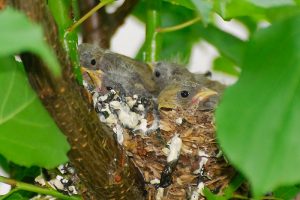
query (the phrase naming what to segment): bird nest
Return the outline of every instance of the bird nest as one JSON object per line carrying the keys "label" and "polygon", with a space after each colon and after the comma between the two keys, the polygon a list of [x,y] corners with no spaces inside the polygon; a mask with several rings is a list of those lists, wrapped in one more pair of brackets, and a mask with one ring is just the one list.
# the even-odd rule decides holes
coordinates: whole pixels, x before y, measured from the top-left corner
{"label": "bird nest", "polygon": [[135,95],[131,96],[125,96],[112,89],[105,93],[93,90],[86,83],[86,87],[92,96],[94,108],[98,114],[100,120],[110,127],[114,131],[117,142],[125,149],[127,154],[132,160],[143,176],[147,192],[147,199],[190,199],[192,200],[205,199],[203,192],[205,187],[215,193],[222,193],[224,189],[229,183],[235,173],[233,169],[225,160],[216,142],[213,110],[195,112],[191,113],[178,109],[158,109],[154,100],[152,97]]}

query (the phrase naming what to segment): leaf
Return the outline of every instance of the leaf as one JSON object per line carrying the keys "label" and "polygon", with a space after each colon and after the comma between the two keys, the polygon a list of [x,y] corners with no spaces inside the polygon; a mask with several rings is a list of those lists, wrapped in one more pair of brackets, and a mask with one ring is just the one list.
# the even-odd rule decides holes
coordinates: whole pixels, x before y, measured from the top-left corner
{"label": "leaf", "polygon": [[5,198],[5,200],[27,200],[34,196],[34,193],[26,191],[15,191],[17,192],[13,192],[12,194]]}
{"label": "leaf", "polygon": [[6,171],[10,170],[9,169],[9,164],[7,160],[0,154],[0,168],[1,168]]}
{"label": "leaf", "polygon": [[296,11],[300,7],[292,0],[275,0],[277,1],[271,0],[231,0],[227,1],[221,0],[218,0],[214,1],[214,10],[220,14],[224,19],[230,19],[235,17],[248,16],[261,19],[273,19],[269,17],[271,16],[266,17],[267,13],[270,9],[276,9],[279,13],[284,13],[282,16],[291,14],[284,8],[289,7],[294,7]]}
{"label": "leaf", "polygon": [[69,149],[69,146],[64,135],[60,131],[52,119],[44,108],[27,81],[22,65],[11,58],[0,58],[0,89],[1,93],[0,100],[0,152],[5,158],[14,162],[19,165],[30,166],[35,165],[48,168],[54,167],[68,160],[66,154]]}
{"label": "leaf", "polygon": [[195,5],[190,1],[192,0],[163,0],[165,1],[175,5],[178,5],[183,6],[190,9],[195,9]]}
{"label": "leaf", "polygon": [[298,187],[296,186],[289,186],[285,187],[282,187],[277,189],[273,192],[273,196],[280,199],[290,200],[295,199],[296,195],[298,194],[300,190],[299,185]]}
{"label": "leaf", "polygon": [[[176,62],[180,61],[181,64],[185,64],[189,61],[193,45],[199,40],[200,36],[198,33],[197,27],[191,26],[177,31],[165,33],[161,33],[162,46],[162,50],[160,56],[162,58],[166,61]],[[182,7],[175,6],[169,3],[163,2],[162,3],[161,17],[162,21],[162,27],[167,27],[177,25],[192,19],[196,16],[194,11],[186,8]],[[145,1],[140,1],[133,12],[135,16],[137,16],[141,21],[145,22],[146,20],[144,13]],[[141,59],[143,55],[143,46],[139,51],[137,58]]]}
{"label": "leaf", "polygon": [[0,12],[0,25],[1,29],[0,34],[0,42],[1,46],[0,51],[0,57],[15,55],[16,54],[27,51],[31,52],[40,56],[47,65],[54,75],[60,75],[60,67],[54,53],[48,46],[44,39],[43,33],[41,27],[38,25],[33,23],[27,19],[25,15],[9,7],[4,10]]}
{"label": "leaf", "polygon": [[217,195],[213,193],[207,188],[205,187],[203,191],[204,195],[205,196],[207,200],[227,200],[225,197]]}
{"label": "leaf", "polygon": [[[174,61],[179,59],[182,64],[187,63],[189,60],[191,52],[193,45],[197,42],[202,38],[204,39],[217,48],[223,56],[228,58],[232,61],[238,66],[240,66],[243,58],[245,46],[246,43],[238,38],[228,33],[223,31],[212,25],[204,26],[200,23],[197,23],[193,25],[185,28],[178,31],[165,33],[162,36],[162,42],[163,40],[162,48],[161,57],[168,61]],[[161,10],[162,20],[162,26],[167,27],[174,26],[192,19],[195,17],[195,12],[192,11],[183,7],[174,6],[168,3],[164,3],[162,7],[165,8]],[[145,23],[144,6],[145,8],[144,1],[140,1],[138,5],[135,7],[134,14],[136,16]],[[141,60],[142,56],[143,48],[141,48],[137,57]]]}
{"label": "leaf", "polygon": [[213,1],[209,0],[191,0],[194,4],[197,10],[202,18],[203,23],[206,24],[210,23],[211,22],[213,7]]}
{"label": "leaf", "polygon": [[249,43],[242,68],[243,69],[239,80],[236,84],[225,91],[224,95],[216,114],[217,130],[217,134],[220,144],[231,163],[241,171],[251,183],[254,195],[258,196],[271,191],[280,186],[291,185],[300,182],[299,168],[300,164],[299,126],[300,116],[300,39],[300,15],[280,22],[275,23],[271,26],[256,33]]}
{"label": "leaf", "polygon": [[246,46],[246,42],[245,42],[238,38],[230,34],[223,31],[212,25],[209,25],[205,27],[198,23],[197,25],[196,23],[197,29],[197,33],[204,39],[208,42],[216,47],[222,55],[223,56],[229,59],[234,62],[237,66],[241,66]]}
{"label": "leaf", "polygon": [[277,1],[271,0],[250,0],[251,3],[257,6],[263,7],[265,8],[274,7],[290,5],[295,5],[295,4],[294,0],[275,0]]}
{"label": "leaf", "polygon": [[27,168],[29,167],[23,167],[15,164],[11,162],[9,167],[10,167],[9,173],[10,177],[11,178],[17,180],[28,182],[34,182],[35,177],[36,177],[41,173],[41,169],[38,167],[34,166]]}
{"label": "leaf", "polygon": [[239,75],[239,72],[233,62],[228,59],[224,57],[217,57],[213,62],[213,70],[225,73],[230,75],[237,76]]}

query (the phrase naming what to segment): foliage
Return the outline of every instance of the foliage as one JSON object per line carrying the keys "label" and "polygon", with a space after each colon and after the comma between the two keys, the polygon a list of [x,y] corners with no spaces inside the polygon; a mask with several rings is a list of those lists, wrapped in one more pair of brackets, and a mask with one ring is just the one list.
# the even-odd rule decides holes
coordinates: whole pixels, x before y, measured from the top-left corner
{"label": "foliage", "polygon": [[[226,90],[223,100],[217,112],[217,117],[218,135],[222,146],[225,152],[234,165],[242,171],[252,184],[254,194],[259,195],[268,192],[281,185],[298,183],[300,179],[298,171],[300,151],[300,147],[297,141],[299,134],[297,123],[300,118],[299,105],[300,99],[299,92],[300,86],[299,82],[300,78],[300,41],[298,35],[300,32],[300,19],[298,15],[294,17],[280,22],[275,23],[267,29],[261,30],[255,34],[249,43],[242,68],[243,70],[239,80],[235,85]],[[230,118],[226,117],[230,111]]]}
{"label": "foliage", "polygon": [[[30,86],[26,77],[22,64],[18,63],[12,57],[2,58],[0,62],[1,67],[0,80],[0,87],[3,94],[0,99],[0,133],[0,153],[8,159],[23,166],[30,166],[34,165],[46,167],[48,168],[53,167],[63,162],[67,161],[66,153],[69,149],[69,147],[64,136],[60,132],[60,131],[56,126]],[[46,155],[47,159],[44,159]]]}
{"label": "foliage", "polygon": [[51,71],[56,75],[60,75],[60,69],[59,64],[53,52],[47,45],[44,40],[43,33],[41,27],[29,21],[25,16],[25,15],[10,8],[8,8],[0,13],[0,25],[1,29],[0,36],[0,41],[1,45],[0,52],[0,57],[7,56],[26,51],[32,52],[40,56],[48,66]]}

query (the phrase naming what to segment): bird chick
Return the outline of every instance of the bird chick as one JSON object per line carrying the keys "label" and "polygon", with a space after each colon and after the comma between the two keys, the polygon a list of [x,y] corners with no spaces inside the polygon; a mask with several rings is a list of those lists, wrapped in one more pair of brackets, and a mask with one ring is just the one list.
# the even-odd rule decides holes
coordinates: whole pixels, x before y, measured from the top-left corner
{"label": "bird chick", "polygon": [[173,82],[173,83],[164,88],[158,97],[158,101],[159,109],[177,109],[196,112],[198,110],[202,111],[209,110],[213,110],[217,104],[219,99],[219,95],[216,91],[209,89],[205,87],[201,84],[193,82]]}
{"label": "bird chick", "polygon": [[[97,46],[91,44],[83,43],[78,48],[80,59],[81,66],[82,66],[89,70],[101,70],[105,74],[111,78],[122,84],[126,84],[129,81],[136,83],[139,89],[141,87],[150,92],[155,92],[156,90],[155,82],[152,79],[152,72],[150,68],[147,64],[140,62],[128,57],[109,51],[110,50],[105,50]],[[119,76],[122,76],[122,80],[119,80]]]}
{"label": "bird chick", "polygon": [[[219,92],[206,87],[202,84],[196,82],[186,81],[173,81],[162,90],[158,97],[158,103],[160,122],[160,129],[162,137],[165,141],[169,141],[177,134],[181,141],[179,146],[180,150],[176,166],[165,165],[161,175],[161,182],[159,186],[163,187],[165,183],[169,185],[166,189],[166,199],[188,199],[206,199],[203,195],[203,188],[206,187],[213,191],[222,192],[228,184],[235,173],[232,167],[230,167],[223,157],[218,157],[219,148],[216,142],[213,112],[219,101]],[[193,185],[191,191],[184,185]],[[179,191],[183,191],[180,198],[179,197]],[[168,174],[165,169],[168,169]]]}
{"label": "bird chick", "polygon": [[153,64],[152,63],[153,71],[153,79],[159,88],[160,92],[162,90],[168,85],[173,82],[194,82],[204,86],[207,88],[214,90],[221,94],[224,89],[225,89],[225,85],[222,84],[216,81],[210,80],[209,77],[211,76],[211,72],[208,72],[204,74],[196,74],[192,73],[182,66],[179,65],[174,63],[162,62],[158,62]]}
{"label": "bird chick", "polygon": [[174,81],[194,81],[200,83],[205,82],[209,79],[207,79],[205,74],[197,74],[197,77],[196,75],[188,71],[187,69],[180,65],[174,63],[162,62],[157,62],[152,65],[153,69],[153,80],[155,81],[161,91],[164,88],[169,84]]}

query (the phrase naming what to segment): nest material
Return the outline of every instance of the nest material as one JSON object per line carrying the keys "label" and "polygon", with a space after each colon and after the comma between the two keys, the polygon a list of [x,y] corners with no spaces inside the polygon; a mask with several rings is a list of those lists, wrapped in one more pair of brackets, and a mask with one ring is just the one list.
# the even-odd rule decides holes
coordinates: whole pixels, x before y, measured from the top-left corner
{"label": "nest material", "polygon": [[[216,143],[215,136],[215,130],[212,111],[204,112],[198,112],[192,116],[179,110],[173,110],[163,111],[160,112],[160,130],[147,136],[133,135],[129,136],[124,142],[124,148],[131,154],[136,165],[144,175],[145,182],[147,183],[148,199],[192,199],[194,192],[198,193],[198,199],[204,199],[202,191],[198,191],[198,187],[201,183],[215,193],[222,193],[223,189],[227,186],[231,179],[234,175],[234,171],[220,154],[220,151]],[[153,180],[161,180],[163,171],[167,163],[168,140],[169,142],[176,133],[182,140],[182,145],[180,155],[175,168],[171,176],[171,184],[163,189],[163,194],[158,198],[158,181],[156,182]],[[182,120],[182,124],[177,122]]]}
{"label": "nest material", "polygon": [[[96,94],[96,99],[94,94],[94,104],[99,114],[99,118],[114,130],[118,141],[126,151],[128,156],[132,158],[137,168],[141,171],[146,185],[147,195],[147,199],[159,199],[163,200],[170,199],[205,199],[202,193],[204,186],[208,188],[215,193],[221,193],[228,184],[235,173],[233,169],[224,159],[216,143],[213,111],[206,111],[188,112],[184,110],[161,110],[157,111],[154,105],[153,99],[148,99],[147,105],[143,104],[140,96],[128,97],[119,96],[118,93],[113,91],[113,97],[107,98],[107,94]],[[170,162],[167,161],[170,153],[170,142],[175,136],[180,138],[182,142],[179,158]],[[138,122],[133,125],[124,123],[120,117],[120,112],[129,117],[136,113]],[[141,129],[141,122],[146,124]],[[142,106],[144,106],[142,110],[136,109]],[[117,100],[119,107],[115,106]],[[159,126],[154,125],[158,122]],[[107,119],[114,119],[108,121]]]}

